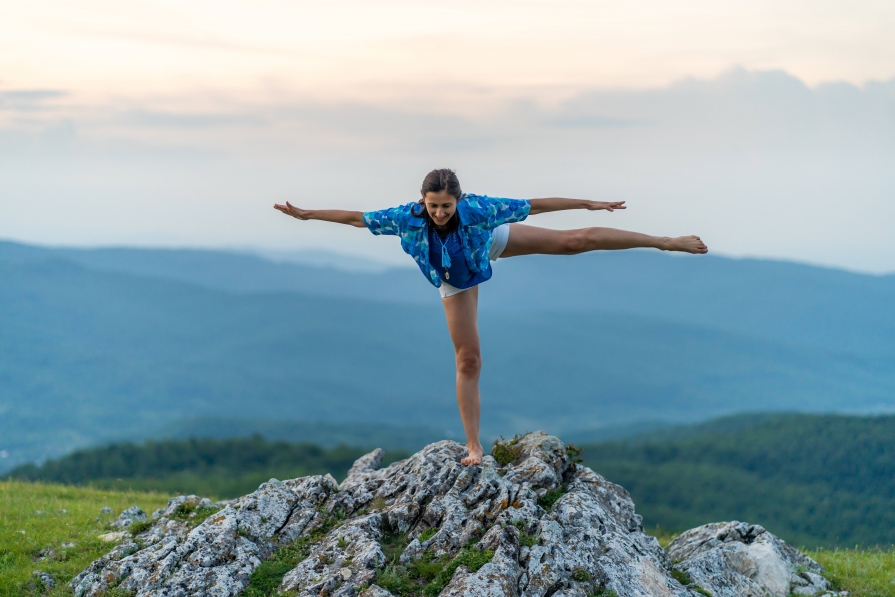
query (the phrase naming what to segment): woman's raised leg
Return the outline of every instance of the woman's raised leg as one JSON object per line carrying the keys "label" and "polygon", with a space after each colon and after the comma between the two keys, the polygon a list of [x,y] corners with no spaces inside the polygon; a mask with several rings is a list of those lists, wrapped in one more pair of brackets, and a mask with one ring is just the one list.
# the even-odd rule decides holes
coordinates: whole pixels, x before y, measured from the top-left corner
{"label": "woman's raised leg", "polygon": [[482,362],[477,323],[477,309],[478,287],[476,286],[462,292],[442,299],[444,306],[448,327],[455,348],[456,368],[456,389],[458,404],[462,421],[467,438],[468,456],[460,461],[465,465],[480,464],[484,453],[479,437],[480,408],[479,379]]}
{"label": "woman's raised leg", "polygon": [[635,248],[653,248],[669,251],[677,251],[698,254],[708,253],[707,247],[698,236],[660,237],[610,228],[598,227],[569,230],[556,230],[515,223],[510,225],[509,240],[500,257],[508,257],[531,254],[547,254],[570,255],[597,250],[615,250]]}

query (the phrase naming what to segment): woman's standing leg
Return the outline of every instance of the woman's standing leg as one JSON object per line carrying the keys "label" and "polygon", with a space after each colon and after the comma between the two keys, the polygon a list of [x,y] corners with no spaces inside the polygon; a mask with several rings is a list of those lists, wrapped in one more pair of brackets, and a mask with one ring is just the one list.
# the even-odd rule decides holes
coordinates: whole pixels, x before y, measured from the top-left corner
{"label": "woman's standing leg", "polygon": [[698,236],[666,237],[659,237],[611,228],[598,227],[570,230],[556,230],[515,223],[510,225],[510,232],[507,246],[501,254],[501,258],[531,254],[547,254],[572,255],[597,250],[615,250],[635,248],[654,248],[662,250],[703,254],[707,252],[707,247]]}
{"label": "woman's standing leg", "polygon": [[467,438],[468,456],[461,461],[465,465],[480,464],[484,453],[479,437],[480,407],[479,380],[482,362],[477,323],[477,309],[478,287],[476,286],[465,291],[442,299],[444,306],[448,327],[455,348],[456,368],[456,388],[459,410]]}

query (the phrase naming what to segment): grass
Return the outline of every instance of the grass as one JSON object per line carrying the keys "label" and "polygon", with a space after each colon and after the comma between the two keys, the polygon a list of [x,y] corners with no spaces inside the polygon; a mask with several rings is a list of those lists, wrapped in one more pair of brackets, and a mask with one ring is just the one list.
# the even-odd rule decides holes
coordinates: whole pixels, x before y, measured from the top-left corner
{"label": "grass", "polygon": [[833,584],[835,589],[849,591],[852,597],[895,597],[895,546],[884,549],[842,549],[806,551],[806,555],[818,561],[827,571],[827,577]]}
{"label": "grass", "polygon": [[418,538],[421,543],[426,541],[434,536],[440,530],[437,528],[431,528],[427,529],[420,534]]}
{"label": "grass", "polygon": [[519,530],[519,542],[521,546],[533,547],[535,545],[539,543],[540,535],[532,535],[527,532],[527,526],[524,521],[518,520],[510,523]]}
{"label": "grass", "polygon": [[654,527],[652,528],[645,528],[644,532],[649,535],[655,537],[663,548],[667,548],[668,544],[680,533],[670,531],[660,527]]}
{"label": "grass", "polygon": [[[194,504],[189,502],[184,502],[177,507],[169,517],[170,518],[187,522],[193,527],[197,526],[212,514],[217,513],[221,508],[217,506],[203,507],[198,507]],[[139,533],[132,531],[133,535]],[[263,518],[261,522],[266,522]]]}
{"label": "grass", "polygon": [[685,586],[687,586],[696,592],[707,597],[712,597],[711,593],[710,593],[700,586],[694,584],[692,579],[688,573],[680,570],[672,569],[671,572],[671,576],[680,583]]}
{"label": "grass", "polygon": [[518,460],[521,456],[522,446],[518,445],[522,436],[518,434],[511,439],[505,440],[502,436],[494,442],[492,448],[492,455],[502,468]]}
{"label": "grass", "polygon": [[537,504],[549,512],[552,509],[553,505],[564,495],[568,492],[568,484],[563,483],[560,488],[546,493],[546,494],[538,499]]}
{"label": "grass", "polygon": [[[114,544],[102,542],[97,536],[108,531],[108,524],[123,510],[135,504],[150,513],[166,504],[169,496],[155,493],[103,491],[89,488],[14,481],[0,481],[0,597],[21,597],[47,594],[35,581],[33,571],[40,569],[50,574],[56,580],[56,586],[49,595],[70,595],[67,586],[68,582],[94,560],[108,552]],[[112,507],[114,514],[100,516],[100,509],[106,506]],[[74,544],[68,548],[62,544]]]}

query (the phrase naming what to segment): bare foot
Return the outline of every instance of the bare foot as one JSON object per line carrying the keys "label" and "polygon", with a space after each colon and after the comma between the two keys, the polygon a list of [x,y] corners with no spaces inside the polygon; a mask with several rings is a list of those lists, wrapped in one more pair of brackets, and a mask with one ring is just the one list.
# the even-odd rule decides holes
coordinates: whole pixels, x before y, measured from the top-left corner
{"label": "bare foot", "polygon": [[470,447],[468,450],[468,456],[462,459],[461,460],[461,464],[468,466],[478,465],[481,464],[484,453],[482,446],[478,445],[477,447]]}
{"label": "bare foot", "polygon": [[707,246],[701,240],[698,236],[691,235],[672,238],[667,238],[664,250],[672,251],[685,252],[695,254],[704,254],[708,252]]}

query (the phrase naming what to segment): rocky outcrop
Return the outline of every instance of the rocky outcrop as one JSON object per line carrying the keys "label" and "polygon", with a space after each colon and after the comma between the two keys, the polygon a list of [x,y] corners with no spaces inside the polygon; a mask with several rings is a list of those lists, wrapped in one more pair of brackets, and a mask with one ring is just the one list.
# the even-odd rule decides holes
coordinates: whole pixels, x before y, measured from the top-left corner
{"label": "rocky outcrop", "polygon": [[450,440],[432,444],[409,458],[383,468],[381,449],[359,458],[341,485],[328,475],[265,483],[254,493],[218,506],[194,496],[175,498],[152,516],[153,523],[122,543],[75,578],[70,584],[77,597],[98,597],[114,586],[140,597],[227,597],[239,595],[253,583],[252,594],[265,594],[262,583],[299,596],[383,597],[401,592],[449,596],[587,597],[596,594],[623,597],[774,594],[783,587],[781,564],[788,570],[786,589],[821,595],[829,586],[820,576],[821,568],[760,527],[731,522],[699,528],[678,537],[668,555],[653,537],[646,535],[628,493],[591,470],[570,461],[564,443],[539,431],[504,443],[481,466],[467,467],[460,464],[466,448]]}
{"label": "rocky outcrop", "polygon": [[829,582],[822,576],[823,568],[815,561],[799,552],[760,526],[739,522],[725,522],[705,525],[680,534],[668,547],[668,552],[674,562],[674,569],[692,579],[693,583],[708,591],[715,597],[787,597],[791,595],[831,595]]}

